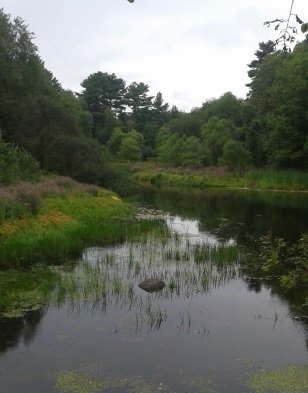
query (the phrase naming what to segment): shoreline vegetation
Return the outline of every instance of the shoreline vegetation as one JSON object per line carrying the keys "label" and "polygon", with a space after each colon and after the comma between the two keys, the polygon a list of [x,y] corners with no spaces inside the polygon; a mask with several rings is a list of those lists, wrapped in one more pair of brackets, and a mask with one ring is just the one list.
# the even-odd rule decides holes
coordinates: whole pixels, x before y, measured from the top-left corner
{"label": "shoreline vegetation", "polygon": [[155,224],[150,220],[139,221],[135,219],[134,208],[111,191],[96,186],[78,183],[70,178],[57,176],[42,177],[40,182],[34,184],[22,181],[6,186],[0,186],[0,265],[4,268],[24,265],[30,262],[63,259],[79,253],[87,246],[109,244],[133,238],[148,230]]}
{"label": "shoreline vegetation", "polygon": [[308,192],[308,173],[303,171],[287,170],[255,169],[248,170],[242,173],[230,170],[226,167],[211,167],[199,169],[187,168],[167,168],[161,167],[153,163],[136,163],[130,164],[131,176],[135,181],[145,183],[150,183],[154,185],[179,186],[200,189],[215,188],[226,188],[252,190],[279,191],[298,192]]}

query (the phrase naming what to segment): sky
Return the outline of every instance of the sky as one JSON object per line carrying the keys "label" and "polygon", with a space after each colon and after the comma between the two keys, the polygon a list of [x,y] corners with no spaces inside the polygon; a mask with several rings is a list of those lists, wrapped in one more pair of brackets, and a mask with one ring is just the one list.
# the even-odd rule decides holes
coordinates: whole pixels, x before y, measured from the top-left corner
{"label": "sky", "polygon": [[[1,7],[13,17],[19,16],[26,22],[29,30],[35,33],[35,42],[39,49],[39,53],[46,66],[62,84],[63,88],[78,92],[82,90],[80,83],[91,74],[98,71],[112,73],[125,80],[127,84],[134,82],[143,82],[149,85],[151,95],[161,92],[165,101],[186,111],[199,107],[207,100],[218,97],[229,90],[238,97],[245,97],[247,92],[245,84],[249,82],[247,74],[248,65],[254,58],[259,42],[277,38],[277,34],[273,27],[267,28],[262,25],[264,21],[278,18],[287,18],[292,0],[137,0],[132,4],[124,0],[3,0]],[[308,20],[307,0],[295,0],[293,10],[304,22]],[[302,40],[305,36],[299,32],[298,39]]]}

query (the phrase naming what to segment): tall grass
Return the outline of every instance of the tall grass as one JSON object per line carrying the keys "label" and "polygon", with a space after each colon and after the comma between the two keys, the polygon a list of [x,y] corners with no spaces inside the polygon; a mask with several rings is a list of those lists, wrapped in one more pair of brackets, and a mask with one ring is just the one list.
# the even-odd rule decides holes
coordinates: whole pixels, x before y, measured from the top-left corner
{"label": "tall grass", "polygon": [[264,189],[274,189],[294,191],[299,191],[308,190],[308,173],[303,171],[287,170],[253,170],[255,171],[248,172],[245,176],[245,178],[249,187],[254,187]]}
{"label": "tall grass", "polygon": [[28,209],[32,209],[34,214],[15,216],[11,216],[9,220],[4,217],[0,221],[0,266],[11,266],[17,263],[23,263],[27,261],[32,261],[61,258],[65,258],[74,253],[79,253],[86,245],[102,245],[108,243],[120,242],[128,238],[138,237],[142,233],[152,229],[157,225],[151,220],[138,221],[134,219],[132,207],[109,191],[91,187],[85,190],[77,188],[73,185],[71,190],[64,192],[49,192],[44,195],[40,194],[40,204],[35,204],[33,200],[29,200],[28,194],[23,195],[23,203],[30,203]]}
{"label": "tall grass", "polygon": [[252,189],[277,190],[294,191],[308,191],[308,173],[299,171],[289,170],[271,170],[267,169],[253,170],[247,172],[242,176],[236,173],[232,173],[228,172],[220,174],[220,173],[203,172],[198,171],[184,172],[169,170],[164,171],[160,169],[159,171],[150,170],[137,172],[132,175],[133,179],[142,182],[148,182],[159,185],[180,186],[203,189],[209,187],[251,188]]}

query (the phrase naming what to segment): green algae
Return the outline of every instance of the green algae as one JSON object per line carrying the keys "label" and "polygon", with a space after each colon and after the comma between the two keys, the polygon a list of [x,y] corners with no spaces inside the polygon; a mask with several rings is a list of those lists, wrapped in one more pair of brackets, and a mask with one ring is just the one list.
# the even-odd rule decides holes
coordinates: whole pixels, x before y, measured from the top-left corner
{"label": "green algae", "polygon": [[190,379],[185,381],[185,385],[197,392],[200,393],[217,393],[217,389],[216,391],[213,386],[213,382],[210,379],[203,377],[198,376],[190,378]]}
{"label": "green algae", "polygon": [[153,383],[146,380],[141,376],[125,378],[102,378],[93,372],[85,369],[81,369],[79,370],[73,370],[60,372],[57,376],[55,387],[59,393],[93,393],[112,392],[116,392],[122,389],[128,393],[153,393],[153,391],[157,391],[171,393],[175,393],[170,390],[162,383]]}
{"label": "green algae", "polygon": [[61,393],[97,393],[103,391],[107,387],[109,387],[108,383],[106,383],[99,377],[92,373],[79,371],[75,370],[60,372],[57,377],[55,386],[57,391]]}
{"label": "green algae", "polygon": [[249,387],[253,393],[308,393],[308,365],[290,365],[283,369],[277,369],[273,370],[261,371],[251,377],[249,383]]}

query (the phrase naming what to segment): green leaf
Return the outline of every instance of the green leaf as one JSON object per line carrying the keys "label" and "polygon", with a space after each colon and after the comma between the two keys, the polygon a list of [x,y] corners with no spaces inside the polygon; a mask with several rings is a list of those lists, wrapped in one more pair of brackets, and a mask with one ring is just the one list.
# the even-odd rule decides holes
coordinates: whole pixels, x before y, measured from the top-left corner
{"label": "green leaf", "polygon": [[305,23],[301,25],[301,29],[302,33],[306,33],[308,30],[308,23]]}

